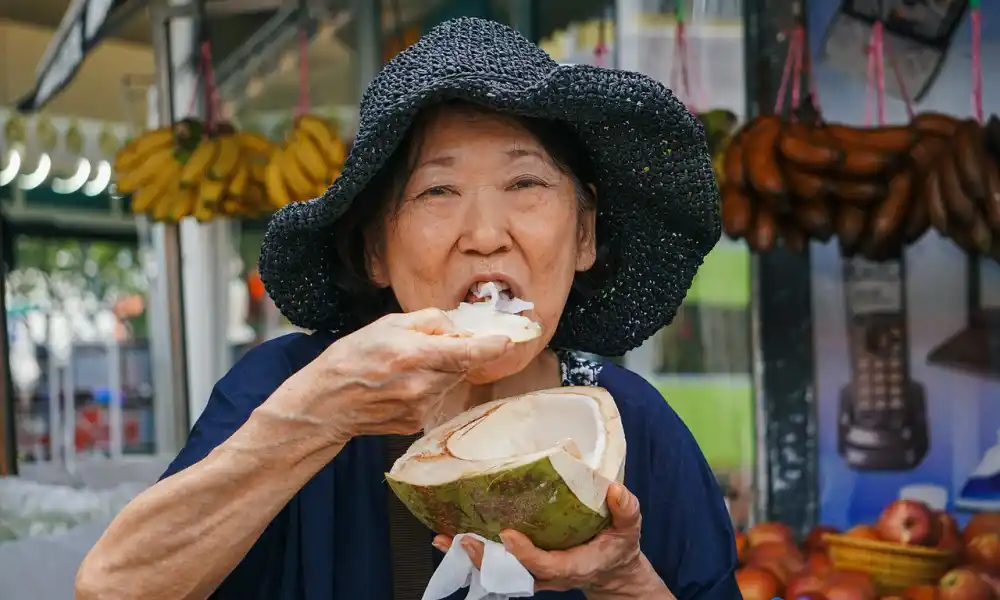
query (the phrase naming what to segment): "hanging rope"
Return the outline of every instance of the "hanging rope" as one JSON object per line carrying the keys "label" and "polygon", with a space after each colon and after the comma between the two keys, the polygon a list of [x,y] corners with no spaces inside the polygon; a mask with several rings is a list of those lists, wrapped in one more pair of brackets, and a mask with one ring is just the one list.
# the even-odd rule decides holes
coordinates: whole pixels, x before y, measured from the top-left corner
{"label": "hanging rope", "polygon": [[688,54],[687,35],[683,4],[683,0],[676,0],[674,6],[674,15],[676,24],[674,53],[671,68],[671,87],[675,92],[680,91],[679,95],[691,111],[695,113],[694,101],[691,91]]}
{"label": "hanging rope", "polygon": [[215,132],[221,118],[221,100],[219,91],[215,79],[211,47],[211,42],[206,38],[201,45],[201,54],[204,62],[203,67],[205,75],[205,107],[206,115],[205,120],[206,126],[209,132]]}
{"label": "hanging rope", "polygon": [[884,98],[885,90],[884,70],[883,25],[881,21],[877,21],[873,27],[872,34],[867,50],[867,71],[865,101],[865,126],[872,126],[872,110],[874,105],[877,112],[877,124],[880,126],[885,124]]}
{"label": "hanging rope", "polygon": [[[805,54],[805,31],[804,26],[800,24],[793,27],[786,35],[788,39],[788,45],[780,82],[774,106],[774,114],[779,115],[783,112],[785,100],[788,93],[788,88],[791,83],[791,102],[792,120],[796,118],[795,111],[801,103],[801,81],[806,59]],[[814,89],[810,80],[810,90]]]}
{"label": "hanging rope", "polygon": [[602,15],[598,29],[598,39],[593,51],[595,66],[603,67],[606,66],[605,60],[608,53],[607,36],[606,29],[607,23],[606,19]]}
{"label": "hanging rope", "polygon": [[907,87],[898,64],[893,53],[888,46],[884,45],[884,31],[883,33],[883,44],[886,57],[890,63],[890,67],[893,72],[901,98],[904,102],[908,118],[912,121],[915,116],[915,109]]}
{"label": "hanging rope", "polygon": [[972,33],[971,64],[971,82],[972,86],[971,101],[973,113],[978,122],[982,123],[984,118],[983,105],[981,39],[981,19],[980,0],[970,0],[970,17]]}

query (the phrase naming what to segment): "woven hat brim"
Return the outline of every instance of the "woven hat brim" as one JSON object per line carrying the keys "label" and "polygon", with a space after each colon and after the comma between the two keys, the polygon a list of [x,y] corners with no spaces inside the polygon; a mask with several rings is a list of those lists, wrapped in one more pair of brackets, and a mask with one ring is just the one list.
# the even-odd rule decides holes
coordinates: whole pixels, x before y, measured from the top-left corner
{"label": "woven hat brim", "polygon": [[566,122],[589,150],[601,206],[599,217],[608,228],[619,268],[597,294],[566,307],[552,344],[616,357],[640,345],[672,320],[703,260],[720,237],[718,193],[704,131],[700,121],[664,86],[641,74],[580,65],[557,66],[547,76],[530,86],[519,80],[481,75],[441,78],[422,88],[405,91],[371,123],[366,123],[355,142],[342,173],[321,198],[284,207],[272,217],[261,249],[260,274],[269,294],[286,318],[300,327],[346,333],[365,325],[355,316],[343,313],[329,275],[333,262],[331,227],[399,147],[417,114],[427,106],[448,99],[466,100],[504,113]]}

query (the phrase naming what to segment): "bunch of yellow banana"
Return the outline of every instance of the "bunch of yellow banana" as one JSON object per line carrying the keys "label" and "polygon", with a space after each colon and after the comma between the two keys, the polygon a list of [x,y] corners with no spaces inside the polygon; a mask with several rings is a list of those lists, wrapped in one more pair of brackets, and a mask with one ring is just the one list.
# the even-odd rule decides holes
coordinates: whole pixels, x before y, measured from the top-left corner
{"label": "bunch of yellow banana", "polygon": [[265,169],[264,178],[267,199],[273,210],[297,201],[305,201],[322,195],[341,171],[346,155],[346,147],[337,130],[328,120],[315,115],[308,114],[298,117],[283,146],[273,153]]}
{"label": "bunch of yellow banana", "polygon": [[266,165],[278,147],[260,134],[244,131],[238,131],[228,124],[222,124],[213,136],[204,137],[180,171],[178,179],[178,187],[184,194],[188,213],[200,221],[207,221],[218,215],[236,216],[254,218],[270,210],[265,194],[264,173]]}
{"label": "bunch of yellow banana", "polygon": [[146,214],[154,221],[177,221],[189,215],[206,222],[219,214],[254,218],[272,210],[265,193],[264,177],[265,167],[278,146],[259,134],[237,130],[227,123],[222,124],[210,135],[198,120],[185,120],[170,128],[157,129],[144,135],[121,150],[115,160],[119,192],[132,195],[131,208],[135,214]]}
{"label": "bunch of yellow banana", "polygon": [[203,126],[198,120],[183,120],[176,124],[146,132],[125,145],[115,156],[114,165],[117,193],[132,195],[132,210],[137,213],[146,212],[162,199],[167,197],[181,170],[183,158],[195,147],[203,134]]}

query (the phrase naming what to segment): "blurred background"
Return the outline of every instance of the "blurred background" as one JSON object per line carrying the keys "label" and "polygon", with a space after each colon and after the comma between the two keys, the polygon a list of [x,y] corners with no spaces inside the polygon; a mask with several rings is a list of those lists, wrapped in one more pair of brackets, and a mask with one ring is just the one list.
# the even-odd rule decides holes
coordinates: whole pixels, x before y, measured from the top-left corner
{"label": "blurred background", "polygon": [[[990,119],[1000,97],[998,5],[956,0],[573,0],[4,0],[0,5],[0,242],[3,260],[0,407],[0,600],[70,598],[76,565],[118,509],[156,479],[183,443],[215,383],[247,348],[293,330],[269,300],[255,269],[268,215],[279,206],[316,196],[336,176],[354,137],[360,93],[385,62],[440,21],[461,15],[492,18],[515,27],[561,62],[639,71],[664,83],[702,119],[717,166],[727,235],[709,255],[673,324],[624,357],[609,357],[648,378],[692,430],[717,476],[739,530],[780,523],[802,538],[820,523],[838,531],[877,521],[884,507],[902,498],[917,500],[964,525],[974,514],[1000,508],[1000,457],[988,460],[1000,433],[996,305],[1000,307],[1000,218],[990,221],[990,201],[1000,206],[1000,124]],[[965,142],[979,173],[931,198],[924,178]],[[963,194],[979,209],[956,220],[932,212]],[[239,152],[231,164],[197,164],[209,143]],[[849,159],[863,150],[876,167],[867,172]],[[815,167],[824,150],[838,157]]]}

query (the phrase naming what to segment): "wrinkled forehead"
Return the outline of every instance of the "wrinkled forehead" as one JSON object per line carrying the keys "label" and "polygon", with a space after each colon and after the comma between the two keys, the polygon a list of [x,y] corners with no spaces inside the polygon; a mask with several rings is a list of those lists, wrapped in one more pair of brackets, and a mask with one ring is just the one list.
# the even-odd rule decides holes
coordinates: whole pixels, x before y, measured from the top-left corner
{"label": "wrinkled forehead", "polygon": [[436,154],[448,153],[457,148],[489,140],[496,143],[503,152],[537,156],[548,162],[552,161],[544,144],[523,119],[464,102],[450,102],[432,106],[420,114],[411,131],[410,142],[407,152],[411,160],[411,168]]}

